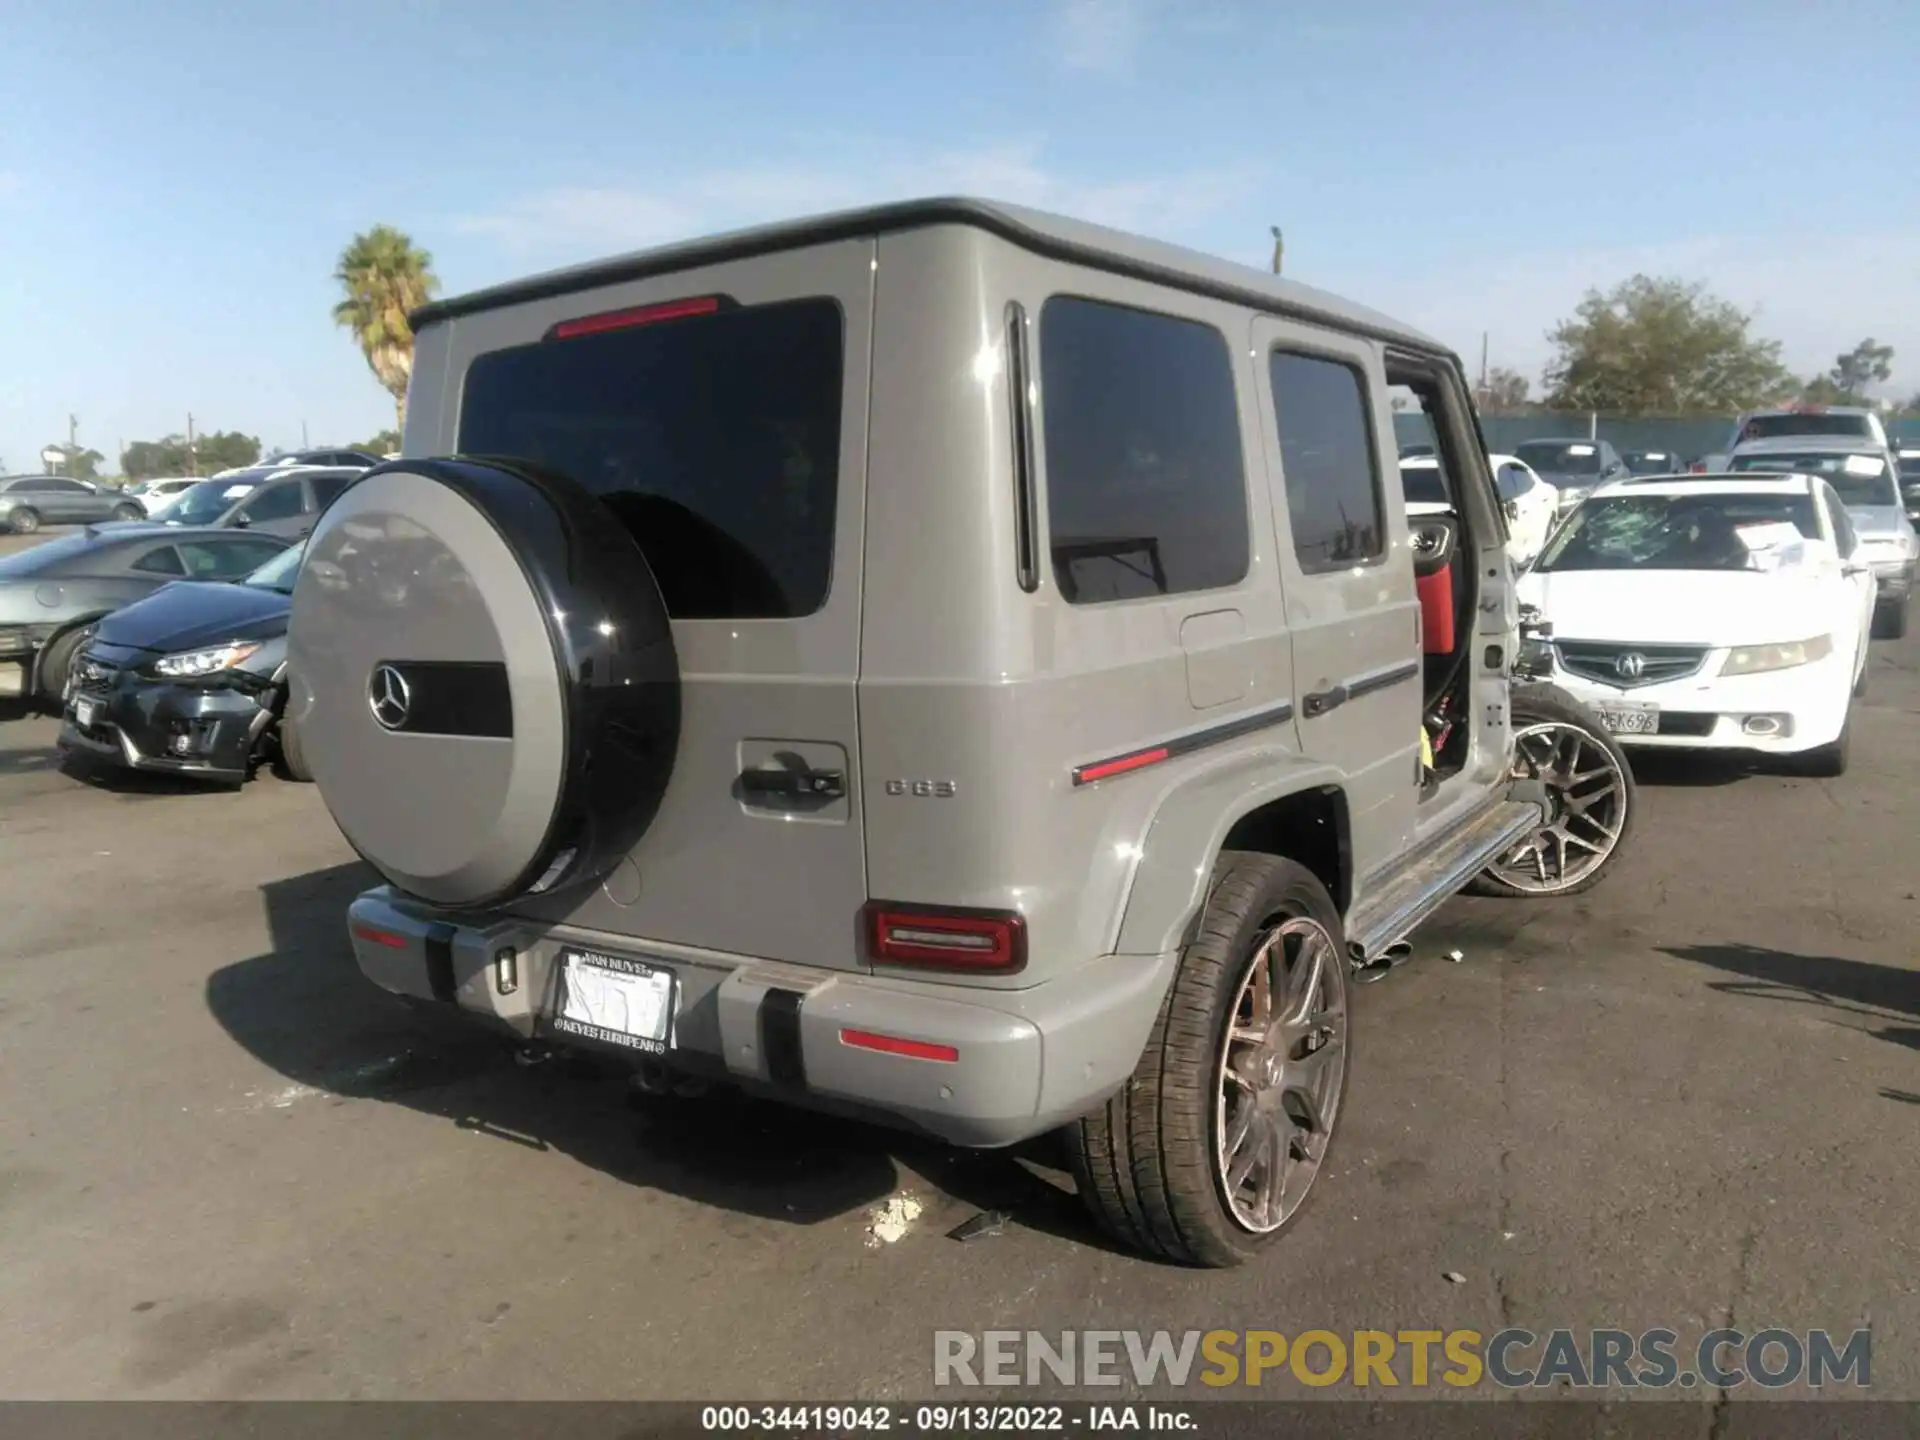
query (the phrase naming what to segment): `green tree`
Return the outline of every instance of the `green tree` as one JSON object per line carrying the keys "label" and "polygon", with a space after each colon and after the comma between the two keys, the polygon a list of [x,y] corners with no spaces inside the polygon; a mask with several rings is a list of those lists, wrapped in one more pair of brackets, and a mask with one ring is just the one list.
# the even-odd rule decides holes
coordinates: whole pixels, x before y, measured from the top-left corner
{"label": "green tree", "polygon": [[1810,378],[1800,389],[1798,398],[1808,404],[1845,405],[1854,403],[1858,397],[1838,384],[1830,374],[1821,374]]}
{"label": "green tree", "polygon": [[93,481],[99,478],[99,466],[105,458],[99,451],[62,445],[57,447],[66,453],[59,467],[60,473],[83,481]]}
{"label": "green tree", "polygon": [[259,438],[235,432],[213,432],[197,436],[195,444],[196,473],[211,474],[227,469],[240,468],[252,465],[260,459],[262,448]]}
{"label": "green tree", "polygon": [[169,435],[158,441],[137,441],[126,447],[122,457],[122,470],[129,479],[213,474],[221,470],[251,465],[259,459],[261,448],[258,438],[235,432],[215,432],[196,436],[191,456],[185,437],[179,434]]}
{"label": "green tree", "polygon": [[374,455],[382,455],[400,450],[402,439],[399,430],[387,429],[379,432],[371,438],[353,447]]}
{"label": "green tree", "polygon": [[413,336],[407,315],[437,292],[438,282],[431,269],[431,255],[416,247],[405,233],[383,224],[356,236],[340,256],[334,277],[346,294],[333,308],[333,321],[352,332],[378,382],[394,396],[397,428],[404,429],[406,393],[412,366]]}
{"label": "green tree", "polygon": [[1869,336],[1850,351],[1837,356],[1835,364],[1826,377],[1839,395],[1855,401],[1863,398],[1870,384],[1887,382],[1892,376],[1893,346],[1878,344]]}
{"label": "green tree", "polygon": [[1488,371],[1484,381],[1475,388],[1475,402],[1477,410],[1489,414],[1514,413],[1525,409],[1529,397],[1530,385],[1526,377],[1515,371],[1501,367],[1493,367]]}
{"label": "green tree", "polygon": [[1606,293],[1590,290],[1573,314],[1547,334],[1556,351],[1545,372],[1548,408],[1626,415],[1722,414],[1774,403],[1795,393],[1799,385],[1780,363],[1780,344],[1751,335],[1751,316],[1692,282],[1636,275]]}

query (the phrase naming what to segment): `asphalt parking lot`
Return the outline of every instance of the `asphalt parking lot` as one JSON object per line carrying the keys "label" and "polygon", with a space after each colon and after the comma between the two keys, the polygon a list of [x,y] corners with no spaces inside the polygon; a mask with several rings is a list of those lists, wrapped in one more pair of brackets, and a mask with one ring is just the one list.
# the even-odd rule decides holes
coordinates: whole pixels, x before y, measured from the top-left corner
{"label": "asphalt parking lot", "polygon": [[[557,1063],[527,1068],[491,1039],[402,1008],[359,979],[344,938],[344,905],[369,880],[312,789],[263,776],[240,795],[76,778],[59,770],[49,718],[0,719],[0,1387],[4,1397],[925,1398],[935,1329],[1550,1328],[1873,1327],[1873,1394],[1920,1400],[1920,1258],[1913,1228],[1920,1182],[1920,638],[1876,646],[1850,774],[1831,783],[1692,764],[1644,774],[1636,845],[1600,890],[1566,902],[1455,901],[1418,939],[1416,962],[1357,994],[1355,1083],[1333,1167],[1296,1232],[1262,1262],[1236,1272],[1186,1273],[1110,1251],[1088,1229],[1046,1156],[966,1155],[876,1130],[714,1100],[629,1106],[616,1078]],[[1004,1233],[962,1245],[945,1233],[984,1207],[1012,1212]],[[899,1196],[920,1210],[890,1244],[869,1233],[875,1209]]]}

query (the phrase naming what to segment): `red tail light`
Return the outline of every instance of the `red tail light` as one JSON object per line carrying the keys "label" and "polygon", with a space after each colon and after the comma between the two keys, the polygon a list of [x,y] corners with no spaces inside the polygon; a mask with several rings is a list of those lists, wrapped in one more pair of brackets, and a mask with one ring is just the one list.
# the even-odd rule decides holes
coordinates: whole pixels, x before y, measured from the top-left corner
{"label": "red tail light", "polygon": [[558,322],[546,334],[548,340],[564,339],[669,320],[718,313],[722,308],[726,297],[718,296],[695,297],[600,313]]}
{"label": "red tail light", "polygon": [[1023,968],[1026,958],[1026,935],[1023,917],[1016,913],[918,906],[886,902],[869,902],[862,912],[870,960],[876,963],[975,973],[1014,973]]}
{"label": "red tail light", "polygon": [[839,1033],[841,1043],[852,1047],[911,1058],[951,1063],[958,1062],[959,1053],[956,1047],[852,1029],[842,1028]]}
{"label": "red tail light", "polygon": [[403,949],[409,944],[407,938],[397,933],[380,929],[364,924],[355,924],[351,927],[353,937],[390,948]]}

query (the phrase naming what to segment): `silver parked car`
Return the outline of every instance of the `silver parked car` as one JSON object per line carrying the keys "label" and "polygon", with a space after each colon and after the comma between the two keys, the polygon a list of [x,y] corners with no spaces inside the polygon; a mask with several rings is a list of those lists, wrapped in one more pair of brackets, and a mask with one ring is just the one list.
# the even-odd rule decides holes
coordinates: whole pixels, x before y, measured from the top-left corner
{"label": "silver parked car", "polygon": [[[928,200],[772,227],[515,283],[420,310],[407,457],[369,472],[317,520],[291,608],[289,710],[324,798],[349,840],[387,879],[351,906],[351,945],[373,982],[541,1044],[595,1047],[656,1072],[721,1079],[798,1104],[853,1111],[972,1146],[1002,1146],[1063,1126],[1092,1213],[1126,1243],[1188,1264],[1237,1264],[1290,1223],[1324,1165],[1349,1086],[1351,982],[1390,971],[1408,935],[1456,890],[1563,896],[1598,882],[1633,820],[1632,778],[1595,717],[1560,692],[1510,678],[1519,638],[1501,510],[1458,359],[1439,343],[1376,313],[1260,272],[1064,219],[982,202]],[[1395,476],[1388,387],[1418,396],[1453,481],[1444,509],[1411,527]]]}
{"label": "silver parked car", "polygon": [[26,475],[0,478],[0,528],[16,534],[34,533],[44,525],[81,524],[105,521],[133,521],[145,518],[145,510],[137,500],[97,483],[52,475]]}
{"label": "silver parked car", "polygon": [[1858,537],[1860,556],[1871,568],[1879,590],[1874,633],[1884,639],[1904,636],[1920,542],[1905,509],[1896,457],[1885,443],[1871,439],[1805,435],[1752,440],[1735,447],[1726,466],[1731,471],[1794,472],[1820,476],[1834,488],[1847,510],[1847,518]]}

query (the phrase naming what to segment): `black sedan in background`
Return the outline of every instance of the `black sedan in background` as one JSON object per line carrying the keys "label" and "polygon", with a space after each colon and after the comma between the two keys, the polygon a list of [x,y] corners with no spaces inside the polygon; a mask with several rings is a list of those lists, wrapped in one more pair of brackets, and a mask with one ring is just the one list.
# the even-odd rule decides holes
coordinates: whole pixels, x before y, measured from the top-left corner
{"label": "black sedan in background", "polygon": [[91,527],[0,558],[0,695],[57,704],[63,693],[71,661],[91,623],[176,581],[232,581],[246,576],[287,547],[285,538],[241,531],[182,528],[137,522]]}
{"label": "black sedan in background", "polygon": [[172,585],[100,622],[73,666],[59,746],[70,754],[129,769],[165,772],[239,788],[258,760],[275,754],[289,779],[310,779],[292,724],[281,720],[286,694],[286,643],[292,591],[303,548],[294,546],[232,585]]}

